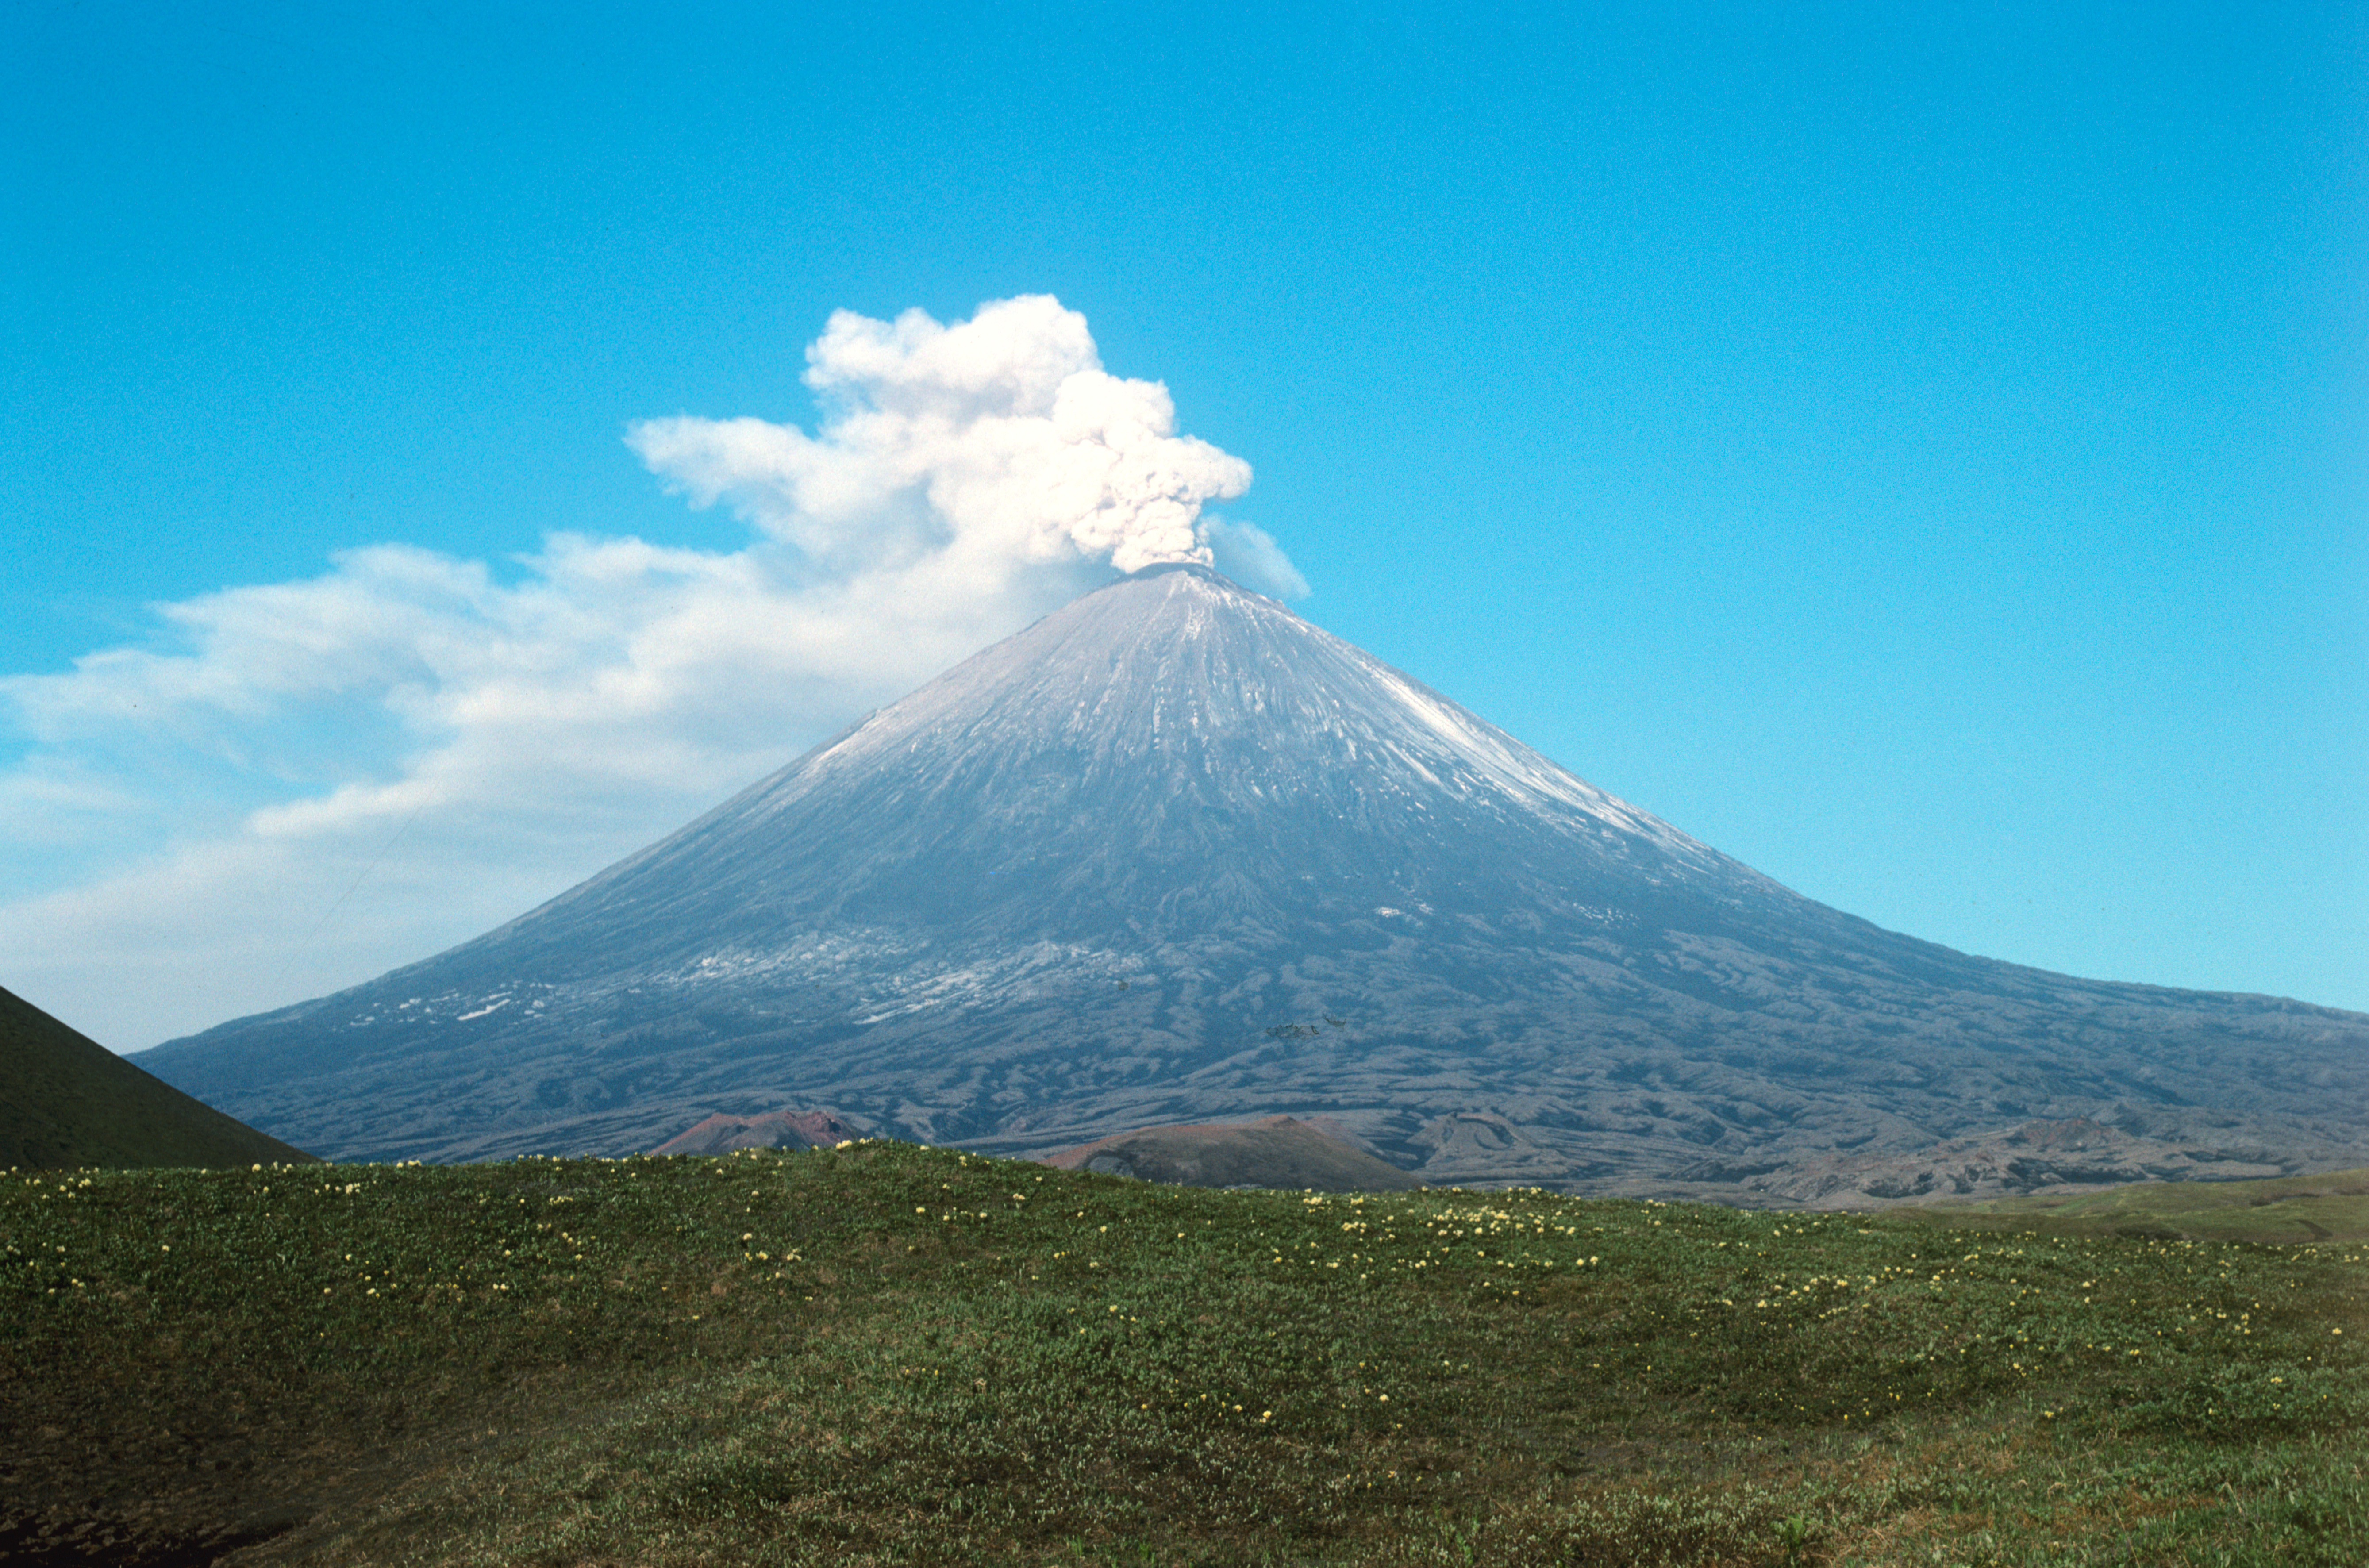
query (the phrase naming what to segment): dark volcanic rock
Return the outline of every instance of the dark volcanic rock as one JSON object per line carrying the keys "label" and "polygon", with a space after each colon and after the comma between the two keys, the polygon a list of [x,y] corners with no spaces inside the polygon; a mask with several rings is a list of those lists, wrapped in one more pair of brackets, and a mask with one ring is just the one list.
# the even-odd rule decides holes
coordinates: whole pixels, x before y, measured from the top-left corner
{"label": "dark volcanic rock", "polygon": [[1973,957],[1888,932],[1802,898],[1579,779],[1400,672],[1204,569],[1141,573],[1084,598],[862,722],[679,832],[492,933],[363,986],[157,1048],[144,1065],[278,1135],[337,1155],[458,1159],[522,1151],[646,1149],[714,1110],[751,1115],[791,1096],[898,1137],[1036,1154],[1129,1127],[1329,1113],[1395,1163],[1436,1179],[1620,1189],[1715,1162],[1736,1171],[1832,1152],[1895,1153],[2018,1122],[2143,1110],[2172,1139],[2241,1113],[2293,1157],[2333,1166],[2369,1155],[2369,1017],[2272,999],[2085,980]]}

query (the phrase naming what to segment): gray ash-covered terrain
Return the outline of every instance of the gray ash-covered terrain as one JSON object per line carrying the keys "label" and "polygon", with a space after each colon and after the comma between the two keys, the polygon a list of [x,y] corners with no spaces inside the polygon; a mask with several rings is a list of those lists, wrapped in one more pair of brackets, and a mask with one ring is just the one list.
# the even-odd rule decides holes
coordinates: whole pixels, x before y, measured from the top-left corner
{"label": "gray ash-covered terrain", "polygon": [[1322,1115],[1424,1180],[1762,1195],[1789,1163],[1916,1149],[2042,1119],[2088,1117],[2257,1167],[2359,1164],[2369,1149],[2369,1017],[2273,999],[2084,980],[1974,957],[1894,933],[1803,898],[1585,782],[1407,676],[1204,568],[1173,566],[1119,580],[977,656],[664,840],[497,931],[363,986],[164,1046],[140,1059],[155,1074],[287,1140],[337,1157],[462,1159],[533,1150],[622,1151],[658,1146],[709,1115],[819,1108],[888,1135],[1036,1154],[1143,1126]]}

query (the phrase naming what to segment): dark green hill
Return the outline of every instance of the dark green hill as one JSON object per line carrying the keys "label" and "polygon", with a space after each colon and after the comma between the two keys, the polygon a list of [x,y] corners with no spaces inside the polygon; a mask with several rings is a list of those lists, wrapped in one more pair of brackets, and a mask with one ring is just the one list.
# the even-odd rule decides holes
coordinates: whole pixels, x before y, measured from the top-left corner
{"label": "dark green hill", "polygon": [[267,1136],[160,1081],[9,991],[0,988],[0,1167],[191,1167],[312,1161],[315,1157]]}

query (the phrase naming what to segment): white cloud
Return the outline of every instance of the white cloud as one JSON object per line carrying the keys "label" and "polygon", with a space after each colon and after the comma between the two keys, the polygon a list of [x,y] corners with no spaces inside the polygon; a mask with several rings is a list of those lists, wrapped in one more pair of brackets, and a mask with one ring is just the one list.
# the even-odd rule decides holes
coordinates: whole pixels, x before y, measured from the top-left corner
{"label": "white cloud", "polygon": [[994,303],[950,327],[912,311],[888,324],[839,312],[808,352],[807,380],[826,409],[815,433],[753,419],[665,418],[635,425],[628,443],[693,505],[726,504],[755,531],[745,549],[714,553],[553,532],[509,584],[480,564],[396,544],[351,552],[306,581],[238,588],[157,608],[166,646],[94,652],[65,674],[0,678],[0,700],[25,751],[0,773],[0,943],[10,988],[123,1049],[358,981],[497,924],[662,832],[845,723],[1112,575],[1165,560],[1214,560],[1265,592],[1304,593],[1306,584],[1264,532],[1200,514],[1249,485],[1248,465],[1176,430],[1166,390],[1104,372],[1082,316],[1038,296]]}

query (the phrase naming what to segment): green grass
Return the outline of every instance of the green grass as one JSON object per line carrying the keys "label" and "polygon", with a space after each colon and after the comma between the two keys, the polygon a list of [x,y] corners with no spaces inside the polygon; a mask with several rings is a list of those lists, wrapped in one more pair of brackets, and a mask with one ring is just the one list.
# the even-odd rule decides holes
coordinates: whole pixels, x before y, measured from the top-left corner
{"label": "green grass", "polygon": [[1935,1206],[1927,1211],[1937,1223],[1958,1227],[2030,1230],[2051,1235],[2117,1234],[2208,1241],[2349,1245],[2369,1242],[2369,1170],[2352,1171],[2257,1181],[2134,1184],[2075,1196],[2002,1198]]}
{"label": "green grass", "polygon": [[0,1192],[0,1443],[7,1463],[0,1551],[156,1564],[203,1561],[202,1543],[260,1540],[241,1563],[2019,1563],[2356,1564],[2369,1558],[2369,1386],[2360,1365],[2369,1256],[2352,1250],[1939,1230],[1927,1222],[1453,1191],[1326,1197],[1162,1187],[884,1142],[804,1153],[488,1165],[12,1175]]}

